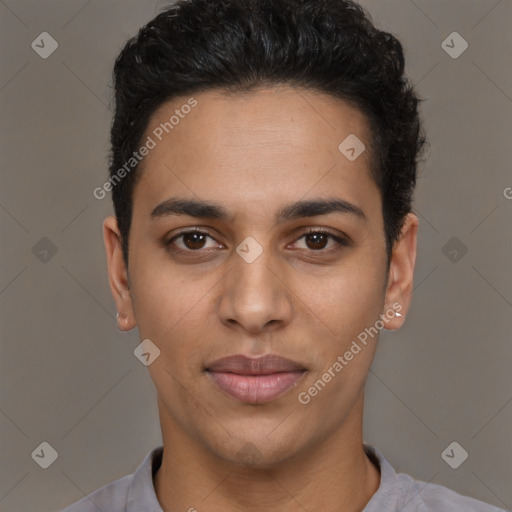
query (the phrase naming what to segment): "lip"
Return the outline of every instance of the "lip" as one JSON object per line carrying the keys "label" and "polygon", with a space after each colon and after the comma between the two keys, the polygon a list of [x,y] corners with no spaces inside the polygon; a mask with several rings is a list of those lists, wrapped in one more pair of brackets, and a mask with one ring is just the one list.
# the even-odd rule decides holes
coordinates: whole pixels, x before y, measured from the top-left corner
{"label": "lip", "polygon": [[252,358],[242,355],[231,356],[217,360],[209,364],[206,369],[212,380],[219,388],[232,397],[245,403],[258,404],[270,402],[281,396],[296,385],[306,372],[306,368],[297,362],[274,354],[270,354],[256,358]]}

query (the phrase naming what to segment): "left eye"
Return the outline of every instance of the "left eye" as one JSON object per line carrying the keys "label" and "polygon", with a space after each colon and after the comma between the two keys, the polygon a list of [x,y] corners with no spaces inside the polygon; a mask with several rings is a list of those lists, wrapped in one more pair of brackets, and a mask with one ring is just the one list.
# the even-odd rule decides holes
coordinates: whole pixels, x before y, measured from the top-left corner
{"label": "left eye", "polygon": [[[299,241],[303,240],[304,246],[299,248],[316,251],[327,250],[337,246],[342,245],[343,241],[339,238],[327,232],[310,232],[305,234],[301,236],[295,244],[296,245]],[[331,242],[331,245],[328,243]]]}

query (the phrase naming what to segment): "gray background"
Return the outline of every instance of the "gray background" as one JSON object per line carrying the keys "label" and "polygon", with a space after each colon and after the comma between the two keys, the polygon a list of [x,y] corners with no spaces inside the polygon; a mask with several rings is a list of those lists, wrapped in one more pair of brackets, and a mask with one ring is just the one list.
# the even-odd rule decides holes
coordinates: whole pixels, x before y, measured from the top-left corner
{"label": "gray background", "polygon": [[[0,278],[1,343],[0,440],[0,510],[7,512],[55,511],[114,479],[133,471],[150,448],[160,443],[155,394],[146,369],[132,354],[139,341],[136,332],[124,335],[116,330],[114,303],[109,292],[100,223],[111,212],[110,199],[96,200],[91,191],[105,182],[111,98],[110,80],[113,62],[125,41],[165,3],[146,0],[11,1],[0,2],[1,66],[0,92],[2,186],[0,190],[1,267]],[[399,36],[405,47],[409,75],[426,101],[422,107],[431,146],[428,162],[421,166],[415,209],[421,224],[413,306],[401,331],[381,334],[380,349],[368,381],[365,440],[380,448],[397,469],[508,509],[512,506],[512,392],[511,369],[512,247],[511,240],[512,180],[510,160],[512,113],[512,2],[508,0],[365,0],[377,24]],[[469,453],[469,457],[456,471],[446,464],[440,453],[455,440]],[[60,46],[48,59],[42,59],[30,46],[43,30],[51,34]],[[449,56],[440,45],[452,31],[458,31],[470,46],[457,60]],[[58,459],[47,469],[40,468],[30,455],[45,440],[58,451]]]}

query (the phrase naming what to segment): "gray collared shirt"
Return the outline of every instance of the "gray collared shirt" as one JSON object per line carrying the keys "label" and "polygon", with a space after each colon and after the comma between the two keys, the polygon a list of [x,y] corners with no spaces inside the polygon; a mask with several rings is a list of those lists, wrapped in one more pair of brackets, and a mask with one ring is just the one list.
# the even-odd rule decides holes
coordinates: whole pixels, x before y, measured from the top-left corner
{"label": "gray collared shirt", "polygon": [[[365,445],[366,454],[380,467],[381,477],[379,488],[362,512],[504,512],[506,511],[454,492],[443,486],[416,480],[404,473],[396,473],[394,469],[378,449]],[[161,464],[163,447],[158,447],[150,452],[133,474],[110,483],[65,509],[61,512],[163,512],[156,497],[153,482],[153,476]]]}

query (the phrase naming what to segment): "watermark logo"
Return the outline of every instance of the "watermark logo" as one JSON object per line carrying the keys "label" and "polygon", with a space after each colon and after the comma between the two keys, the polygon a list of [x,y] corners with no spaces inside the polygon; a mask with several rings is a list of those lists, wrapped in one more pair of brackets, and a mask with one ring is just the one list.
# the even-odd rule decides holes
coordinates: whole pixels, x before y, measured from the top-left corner
{"label": "watermark logo", "polygon": [[31,48],[43,59],[49,58],[57,49],[59,45],[57,41],[47,32],[43,32],[37,36],[31,44]]}
{"label": "watermark logo", "polygon": [[353,162],[364,152],[366,148],[363,142],[354,134],[350,134],[339,146],[338,149],[349,161]]}
{"label": "watermark logo", "polygon": [[51,240],[46,237],[42,237],[32,248],[32,252],[36,258],[37,258],[43,263],[47,263],[56,255],[58,251],[57,247]]}
{"label": "watermark logo", "polygon": [[248,442],[241,448],[237,454],[237,458],[243,463],[249,465],[254,465],[262,458],[262,454],[258,448],[252,443]]}
{"label": "watermark logo", "polygon": [[457,32],[452,32],[441,44],[442,49],[453,59],[457,59],[466,51],[469,46],[468,42]]}
{"label": "watermark logo", "polygon": [[46,469],[52,465],[56,461],[58,457],[58,452],[47,442],[43,442],[32,452],[31,457],[41,468]]}
{"label": "watermark logo", "polygon": [[443,254],[453,263],[457,263],[468,253],[468,248],[461,240],[456,237],[452,237],[442,248]]}
{"label": "watermark logo", "polygon": [[144,366],[148,366],[152,364],[160,355],[160,349],[149,339],[145,339],[134,349],[134,354]]}
{"label": "watermark logo", "polygon": [[448,445],[444,450],[441,455],[442,459],[453,469],[456,469],[462,465],[469,456],[468,452],[457,442],[455,441]]}
{"label": "watermark logo", "polygon": [[247,263],[253,263],[263,252],[263,247],[252,237],[247,237],[236,249],[236,251],[241,258]]}
{"label": "watermark logo", "polygon": [[152,135],[149,135],[143,145],[136,151],[132,155],[125,164],[114,173],[107,182],[93,190],[93,194],[96,199],[101,200],[105,198],[107,194],[138,166],[139,163],[156,147],[158,143],[162,141],[165,135],[171,133],[180,123],[192,110],[199,103],[194,98],[190,98],[181,108],[175,110],[175,114],[170,117],[168,121],[162,123],[153,130]]}

